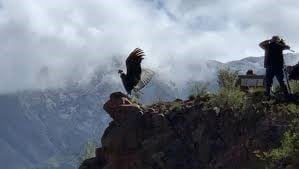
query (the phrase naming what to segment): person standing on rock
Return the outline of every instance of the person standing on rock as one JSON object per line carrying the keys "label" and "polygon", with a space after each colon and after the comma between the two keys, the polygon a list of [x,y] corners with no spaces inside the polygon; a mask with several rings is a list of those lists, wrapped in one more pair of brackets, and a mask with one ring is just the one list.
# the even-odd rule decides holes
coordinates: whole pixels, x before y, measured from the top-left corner
{"label": "person standing on rock", "polygon": [[266,69],[266,74],[265,78],[266,82],[266,86],[265,94],[266,96],[270,96],[270,91],[273,81],[274,76],[275,76],[279,83],[284,93],[285,97],[289,98],[289,95],[287,87],[284,81],[284,75],[283,71],[284,65],[283,50],[290,50],[290,47],[285,43],[283,39],[282,39],[278,36],[273,36],[270,40],[266,40],[264,41],[259,44],[260,47],[265,50],[264,66]]}

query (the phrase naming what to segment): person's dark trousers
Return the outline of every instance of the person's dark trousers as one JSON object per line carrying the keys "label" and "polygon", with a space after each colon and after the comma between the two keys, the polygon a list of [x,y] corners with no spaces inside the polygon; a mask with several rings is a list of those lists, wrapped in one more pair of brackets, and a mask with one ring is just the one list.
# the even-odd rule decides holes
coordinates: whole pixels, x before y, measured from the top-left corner
{"label": "person's dark trousers", "polygon": [[271,87],[273,83],[273,79],[275,76],[278,81],[284,93],[284,95],[288,97],[289,95],[287,88],[284,81],[284,75],[283,68],[269,67],[267,67],[266,70],[266,78],[265,76],[266,84],[266,90],[265,95],[269,96],[270,94]]}

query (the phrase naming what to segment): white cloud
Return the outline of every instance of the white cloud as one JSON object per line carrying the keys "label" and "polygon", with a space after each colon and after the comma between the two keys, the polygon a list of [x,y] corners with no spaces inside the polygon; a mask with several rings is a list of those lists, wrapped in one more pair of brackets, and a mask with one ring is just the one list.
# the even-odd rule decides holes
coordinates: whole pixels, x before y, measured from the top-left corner
{"label": "white cloud", "polygon": [[[0,11],[0,92],[5,92],[40,87],[44,85],[37,76],[48,74],[50,80],[48,80],[46,86],[55,86],[63,84],[63,80],[70,77],[76,79],[88,78],[89,73],[98,65],[107,66],[113,56],[120,56],[119,59],[123,59],[134,47],[140,47],[144,49],[147,55],[144,65],[156,70],[162,76],[171,79],[185,80],[189,78],[206,79],[208,75],[202,64],[205,59],[215,59],[223,61],[228,61],[254,55],[262,55],[262,51],[257,46],[258,42],[275,34],[282,35],[295,49],[299,48],[296,43],[299,38],[299,23],[295,22],[299,15],[299,2],[292,0],[251,0],[247,1],[227,0],[147,0],[112,0],[108,1],[98,0],[1,0]],[[193,72],[188,68],[196,63],[202,66],[201,72]]]}

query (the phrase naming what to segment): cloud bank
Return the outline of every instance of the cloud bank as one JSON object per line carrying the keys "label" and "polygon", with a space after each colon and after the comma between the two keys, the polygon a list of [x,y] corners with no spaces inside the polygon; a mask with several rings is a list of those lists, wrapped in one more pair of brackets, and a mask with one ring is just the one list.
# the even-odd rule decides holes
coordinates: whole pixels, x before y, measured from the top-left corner
{"label": "cloud bank", "polygon": [[[250,56],[258,56],[264,54],[257,46],[258,42],[277,34],[283,36],[296,51],[299,47],[296,43],[299,38],[299,23],[295,21],[299,16],[299,2],[292,0],[250,0],[245,2],[234,0],[114,0],[108,1],[92,0],[0,0],[0,93],[28,89],[60,86],[68,79],[85,81],[97,67],[108,69],[112,58],[123,61],[129,52],[136,47],[144,49],[147,55],[143,65],[155,70],[164,78],[182,81],[192,78],[196,80],[204,80],[209,78],[209,68],[204,65],[204,61],[210,59],[224,61],[228,61]],[[200,67],[199,72],[194,72],[194,67]],[[42,80],[46,77],[47,81]]]}

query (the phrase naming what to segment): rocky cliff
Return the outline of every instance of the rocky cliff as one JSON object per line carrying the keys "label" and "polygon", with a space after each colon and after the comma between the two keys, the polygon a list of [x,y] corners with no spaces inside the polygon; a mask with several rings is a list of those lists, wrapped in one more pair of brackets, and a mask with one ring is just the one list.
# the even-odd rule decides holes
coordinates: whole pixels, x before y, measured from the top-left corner
{"label": "rocky cliff", "polygon": [[[113,120],[105,131],[101,139],[102,147],[97,149],[95,158],[85,160],[81,165],[79,169],[244,169],[248,169],[263,168],[269,164],[269,159],[273,150],[277,149],[282,146],[281,142],[285,134],[290,128],[290,124],[299,108],[295,103],[283,103],[264,101],[262,97],[252,96],[257,94],[243,96],[246,101],[241,107],[220,106],[214,105],[213,96],[207,95],[192,97],[187,101],[177,100],[171,102],[157,103],[150,106],[144,106],[134,103],[121,92],[111,94],[110,99],[105,103],[104,108],[107,113],[111,116]],[[277,159],[276,163],[271,163],[275,167],[279,166],[284,168],[287,167],[299,168],[298,164],[292,162],[281,159]]]}

